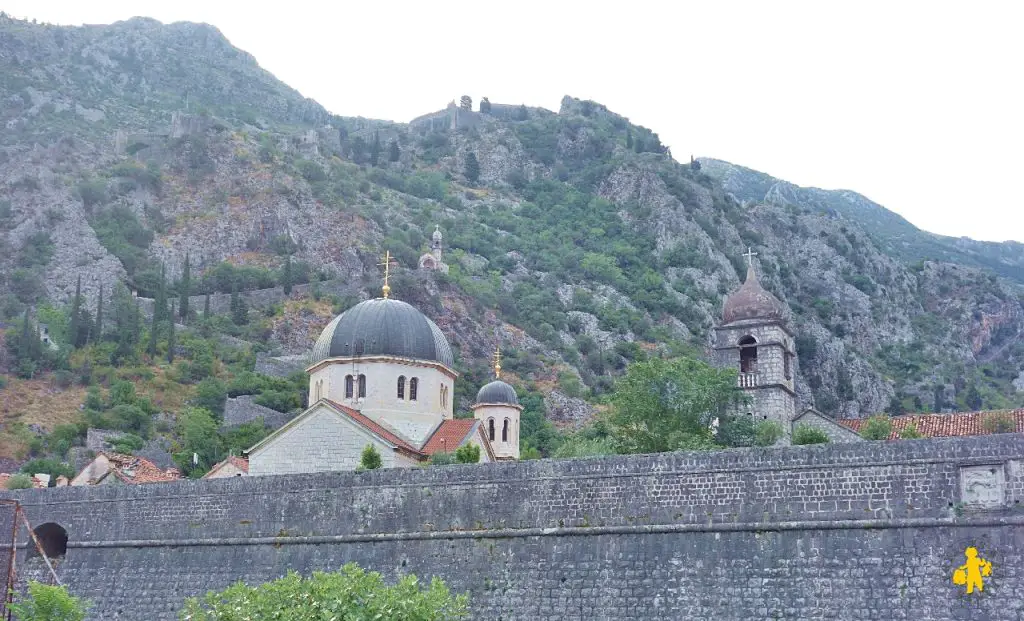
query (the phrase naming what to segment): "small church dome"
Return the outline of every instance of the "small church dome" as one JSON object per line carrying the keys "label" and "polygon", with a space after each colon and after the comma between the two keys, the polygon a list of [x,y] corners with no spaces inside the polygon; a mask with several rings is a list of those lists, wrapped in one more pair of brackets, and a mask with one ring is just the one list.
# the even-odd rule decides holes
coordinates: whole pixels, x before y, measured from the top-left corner
{"label": "small church dome", "polygon": [[723,319],[725,323],[754,319],[763,319],[782,320],[784,316],[784,305],[776,297],[761,286],[752,265],[748,269],[746,279],[742,286],[726,299],[723,310]]}
{"label": "small church dome", "polygon": [[379,298],[364,301],[345,311],[328,324],[314,346],[312,360],[314,364],[328,358],[382,355],[439,362],[449,367],[454,367],[453,355],[449,343],[437,325],[414,307],[405,302],[387,298]]}
{"label": "small church dome", "polygon": [[519,403],[515,389],[510,385],[500,380],[496,380],[487,384],[480,389],[475,400],[477,404],[501,404],[518,405]]}

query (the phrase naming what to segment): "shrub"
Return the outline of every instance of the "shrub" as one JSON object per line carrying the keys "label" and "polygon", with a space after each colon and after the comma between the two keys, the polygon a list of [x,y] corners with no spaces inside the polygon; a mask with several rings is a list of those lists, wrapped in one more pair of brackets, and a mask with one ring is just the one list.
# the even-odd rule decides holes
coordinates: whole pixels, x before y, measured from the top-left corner
{"label": "shrub", "polygon": [[223,415],[227,391],[223,383],[215,378],[209,377],[197,383],[196,394],[192,401],[193,406],[204,408],[219,416]]}
{"label": "shrub", "polygon": [[28,585],[28,597],[22,597],[10,607],[19,621],[82,621],[85,617],[88,603],[70,595],[64,586],[50,586],[31,580]]}
{"label": "shrub", "polygon": [[902,439],[918,439],[924,437],[918,430],[914,423],[909,423],[904,429],[900,431],[899,436]]}
{"label": "shrub", "polygon": [[266,390],[254,399],[254,403],[283,413],[287,413],[302,406],[301,405],[300,397],[296,392],[275,390]]}
{"label": "shrub", "polygon": [[76,473],[74,469],[69,465],[54,459],[34,459],[25,463],[21,468],[21,472],[29,476],[37,474],[49,474],[51,478],[51,486],[55,484],[56,477],[62,475],[70,479],[74,477]]}
{"label": "shrub", "polygon": [[462,464],[475,464],[480,462],[480,446],[473,444],[466,444],[455,451],[455,462]]}
{"label": "shrub", "polygon": [[7,489],[11,490],[26,489],[30,489],[33,485],[31,476],[24,474],[15,474],[8,479],[6,485]]}
{"label": "shrub", "polygon": [[382,459],[378,450],[372,445],[367,445],[361,453],[360,467],[365,470],[372,470],[382,468]]}
{"label": "shrub", "polygon": [[1016,428],[1016,424],[1013,416],[1008,413],[1002,412],[997,413],[990,413],[983,416],[982,423],[982,428],[989,433],[1010,433],[1014,432]]}
{"label": "shrub", "polygon": [[430,465],[438,466],[441,465],[450,465],[456,463],[456,458],[451,452],[437,452],[430,456]]}
{"label": "shrub", "polygon": [[307,579],[293,571],[275,581],[256,586],[239,582],[221,592],[210,592],[202,599],[188,599],[179,617],[184,621],[241,621],[245,619],[399,619],[405,621],[457,621],[468,616],[468,595],[453,595],[441,579],[435,576],[427,587],[422,587],[414,575],[405,575],[395,585],[387,585],[380,573],[366,571],[350,562],[335,573],[315,572]]}
{"label": "shrub", "polygon": [[782,425],[776,421],[762,420],[754,426],[755,445],[764,447],[773,445],[783,436],[784,432]]}
{"label": "shrub", "polygon": [[829,443],[831,438],[822,430],[807,424],[798,424],[793,432],[792,439],[792,445],[822,444]]}
{"label": "shrub", "polygon": [[867,440],[888,440],[892,432],[892,422],[888,415],[878,414],[868,418],[865,422],[861,429],[860,435]]}

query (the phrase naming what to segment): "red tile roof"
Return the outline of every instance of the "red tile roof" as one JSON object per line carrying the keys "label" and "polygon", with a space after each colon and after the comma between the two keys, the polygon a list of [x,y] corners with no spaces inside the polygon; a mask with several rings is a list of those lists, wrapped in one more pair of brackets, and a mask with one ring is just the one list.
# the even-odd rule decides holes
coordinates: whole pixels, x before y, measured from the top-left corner
{"label": "red tile roof", "polygon": [[330,405],[350,418],[357,423],[381,438],[397,447],[401,450],[421,456],[423,453],[413,446],[408,441],[352,408],[330,400],[325,400]]}
{"label": "red tile roof", "polygon": [[109,452],[103,453],[110,462],[112,467],[109,472],[126,484],[138,484],[168,482],[182,479],[181,475],[174,469],[164,471],[147,459],[139,457]]}
{"label": "red tile roof", "polygon": [[[1024,409],[1010,411],[975,412],[942,414],[915,414],[892,417],[892,432],[889,439],[898,439],[901,431],[912,423],[916,426],[918,432],[924,437],[943,437],[985,435],[991,433],[985,430],[985,420],[991,416],[1008,416],[1015,424],[1015,432],[1024,433]],[[858,433],[867,419],[839,419],[838,422]]]}
{"label": "red tile roof", "polygon": [[232,455],[214,465],[210,470],[203,478],[208,478],[226,464],[231,464],[243,472],[248,474],[249,462],[247,458],[235,456]]}
{"label": "red tile roof", "polygon": [[453,452],[460,447],[472,431],[477,421],[476,419],[449,419],[442,422],[428,439],[420,451],[429,456],[439,452]]}

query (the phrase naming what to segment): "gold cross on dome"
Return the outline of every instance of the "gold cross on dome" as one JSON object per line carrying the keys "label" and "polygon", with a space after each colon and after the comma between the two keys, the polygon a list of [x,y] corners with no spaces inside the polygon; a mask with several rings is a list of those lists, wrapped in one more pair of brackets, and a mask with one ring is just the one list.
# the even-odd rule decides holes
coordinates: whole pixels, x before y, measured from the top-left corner
{"label": "gold cross on dome", "polygon": [[382,262],[377,264],[384,267],[384,283],[382,289],[383,297],[388,300],[391,289],[389,285],[390,267],[392,260],[389,250],[387,250]]}
{"label": "gold cross on dome", "polygon": [[758,253],[752,251],[752,248],[748,247],[748,251],[741,256],[746,257],[748,263],[748,267],[752,265],[753,257],[758,255]]}
{"label": "gold cross on dome", "polygon": [[493,356],[495,377],[496,379],[500,379],[501,368],[501,357],[500,346],[496,346],[495,351]]}

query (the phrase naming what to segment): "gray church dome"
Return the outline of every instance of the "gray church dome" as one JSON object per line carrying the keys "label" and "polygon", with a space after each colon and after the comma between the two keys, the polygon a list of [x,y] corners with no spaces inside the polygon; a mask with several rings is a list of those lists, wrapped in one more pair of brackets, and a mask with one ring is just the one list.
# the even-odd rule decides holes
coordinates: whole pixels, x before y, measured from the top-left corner
{"label": "gray church dome", "polygon": [[785,307],[774,295],[762,288],[756,276],[753,266],[749,266],[746,280],[740,288],[726,299],[723,310],[723,317],[724,323],[753,319],[784,320]]}
{"label": "gray church dome", "polygon": [[515,389],[510,385],[500,380],[496,380],[487,384],[480,389],[475,400],[477,404],[503,404],[518,405],[519,403]]}
{"label": "gray church dome", "polygon": [[454,367],[453,355],[448,341],[436,324],[410,304],[395,299],[379,298],[361,302],[339,315],[326,326],[313,349],[312,360],[313,364],[329,358],[382,355],[439,362],[449,367]]}

